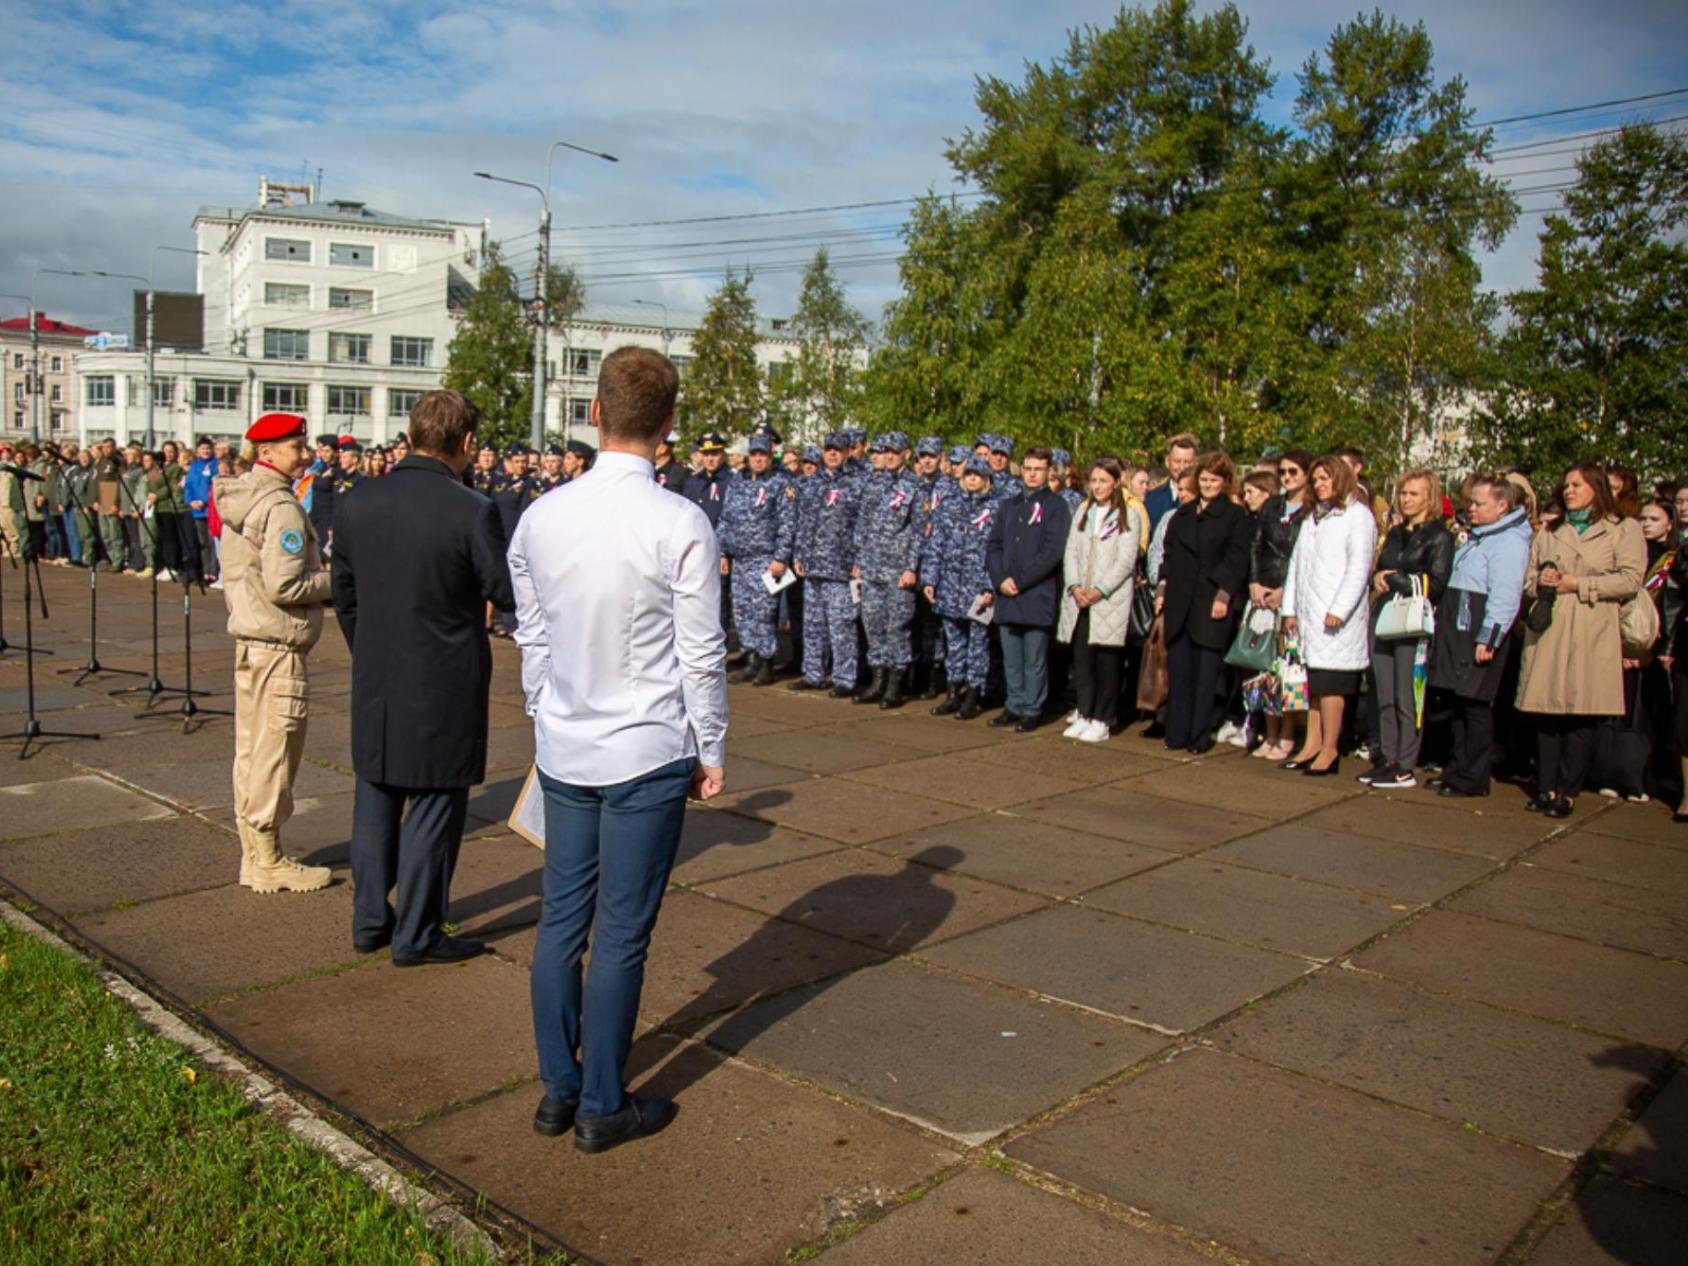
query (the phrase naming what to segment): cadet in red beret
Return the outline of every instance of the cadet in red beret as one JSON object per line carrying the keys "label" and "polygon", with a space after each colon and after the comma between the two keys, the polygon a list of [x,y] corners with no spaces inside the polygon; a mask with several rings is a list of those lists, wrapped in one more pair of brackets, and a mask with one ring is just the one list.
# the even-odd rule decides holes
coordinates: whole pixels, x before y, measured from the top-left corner
{"label": "cadet in red beret", "polygon": [[257,444],[272,443],[297,438],[303,438],[306,434],[306,420],[298,415],[276,412],[262,415],[249,427],[244,436],[245,440]]}

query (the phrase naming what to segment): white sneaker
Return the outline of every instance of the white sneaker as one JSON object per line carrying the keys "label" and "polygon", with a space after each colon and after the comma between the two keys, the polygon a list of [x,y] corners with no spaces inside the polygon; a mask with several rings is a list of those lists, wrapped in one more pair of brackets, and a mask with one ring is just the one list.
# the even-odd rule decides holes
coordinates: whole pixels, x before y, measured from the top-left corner
{"label": "white sneaker", "polygon": [[225,587],[222,579],[220,576],[208,584],[207,588],[214,590],[221,590]]}
{"label": "white sneaker", "polygon": [[1075,736],[1079,741],[1090,743],[1097,743],[1106,742],[1111,736],[1111,730],[1107,724],[1099,720],[1091,720],[1086,723],[1084,728]]}
{"label": "white sneaker", "polygon": [[1069,725],[1075,723],[1085,720],[1081,715],[1078,709],[1076,708],[1067,715],[1066,720]]}
{"label": "white sneaker", "polygon": [[157,578],[162,582],[173,582],[176,578],[172,571],[166,568],[160,568],[157,574]]}
{"label": "white sneaker", "polygon": [[1250,746],[1250,735],[1247,727],[1236,727],[1235,731],[1228,739],[1224,740],[1233,746],[1245,749]]}
{"label": "white sneaker", "polygon": [[1220,726],[1216,736],[1216,742],[1228,743],[1240,733],[1240,727],[1233,722],[1227,721]]}
{"label": "white sneaker", "polygon": [[1601,797],[1615,800],[1619,798],[1619,792],[1612,788],[1600,788],[1598,793]]}
{"label": "white sneaker", "polygon": [[1069,723],[1061,735],[1065,738],[1078,738],[1085,729],[1089,726],[1090,722],[1075,711],[1069,718]]}

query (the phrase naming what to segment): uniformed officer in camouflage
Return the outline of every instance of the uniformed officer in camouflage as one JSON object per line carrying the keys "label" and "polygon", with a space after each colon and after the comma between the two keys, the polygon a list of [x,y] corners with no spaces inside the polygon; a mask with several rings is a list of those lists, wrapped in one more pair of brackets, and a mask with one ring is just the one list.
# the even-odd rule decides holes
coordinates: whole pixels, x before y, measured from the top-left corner
{"label": "uniformed officer in camouflage", "polygon": [[791,564],[798,521],[797,490],[789,475],[774,463],[771,438],[765,434],[752,434],[748,440],[746,474],[726,484],[726,491],[717,531],[723,558],[728,561],[733,620],[742,647],[749,653],[746,664],[734,679],[760,686],[772,685],[778,645],[778,597],[769,593],[762,579],[767,574],[778,580]]}
{"label": "uniformed officer in camouflage", "polygon": [[850,590],[856,520],[859,508],[862,481],[846,472],[845,463],[850,444],[844,432],[831,432],[825,437],[821,470],[803,485],[798,499],[799,515],[794,567],[805,583],[803,679],[792,686],[795,691],[822,688],[830,661],[833,696],[842,698],[854,695],[857,666],[857,612]]}
{"label": "uniformed officer in camouflage", "polygon": [[215,479],[215,501],[224,526],[220,545],[229,633],[235,638],[235,745],[233,780],[235,816],[242,843],[240,883],[257,892],[309,891],[325,887],[331,879],[328,867],[302,865],[281,853],[280,832],[293,810],[292,786],[303,754],[309,705],[306,655],[319,639],[331,585],[309,517],[292,492],[292,477],[304,468],[309,456],[305,420],[292,414],[267,414],[245,433],[257,459],[248,475]]}
{"label": "uniformed officer in camouflage", "polygon": [[976,601],[991,602],[994,592],[984,561],[996,509],[1003,499],[992,486],[990,465],[986,459],[973,454],[964,461],[958,493],[945,497],[935,513],[933,534],[923,551],[920,580],[924,593],[944,623],[948,696],[932,710],[934,715],[952,715],[967,721],[978,716],[990,666],[990,628],[969,616]]}
{"label": "uniformed officer in camouflage", "polygon": [[879,434],[873,443],[880,467],[861,480],[861,505],[856,523],[852,576],[861,580],[861,618],[866,633],[868,666],[873,670],[870,683],[854,697],[858,704],[878,703],[884,709],[900,707],[909,694],[908,672],[912,659],[911,631],[914,614],[923,521],[921,482],[906,465],[909,442],[903,432],[891,431]]}
{"label": "uniformed officer in camouflage", "polygon": [[1050,476],[1050,487],[1054,488],[1068,505],[1069,511],[1076,512],[1085,499],[1085,494],[1070,486],[1070,477],[1072,469],[1072,456],[1067,450],[1053,447]]}
{"label": "uniformed officer in camouflage", "polygon": [[1003,498],[1017,496],[1024,492],[1024,483],[1012,472],[1010,463],[1014,453],[1015,445],[1011,437],[992,434],[989,438],[989,453],[987,458],[992,474],[993,489]]}
{"label": "uniformed officer in camouflage", "polygon": [[[915,613],[911,627],[914,676],[922,698],[935,698],[944,692],[942,667],[944,643],[941,621],[917,585]],[[944,486],[950,482],[940,469],[945,450],[942,436],[928,435],[916,441],[914,474],[919,486],[918,527],[920,549],[923,553],[930,539],[935,511],[942,498]]]}
{"label": "uniformed officer in camouflage", "polygon": [[818,471],[822,462],[822,449],[817,445],[808,445],[802,450],[801,459],[801,474],[803,479],[812,478]]}

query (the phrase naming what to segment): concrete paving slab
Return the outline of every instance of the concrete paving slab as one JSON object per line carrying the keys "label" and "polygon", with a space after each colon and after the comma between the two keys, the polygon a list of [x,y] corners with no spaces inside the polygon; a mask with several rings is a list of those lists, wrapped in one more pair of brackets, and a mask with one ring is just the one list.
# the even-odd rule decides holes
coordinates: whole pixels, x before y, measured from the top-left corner
{"label": "concrete paving slab", "polygon": [[[37,713],[43,715],[63,711],[79,709],[103,701],[102,697],[96,695],[91,691],[68,685],[69,677],[58,681],[56,673],[51,674],[51,679],[45,681],[38,669],[34,698]],[[0,715],[25,714],[27,707],[27,686],[0,688]],[[104,680],[104,676],[91,679],[90,686]]]}
{"label": "concrete paving slab", "polygon": [[1459,896],[1447,907],[1461,912],[1688,961],[1688,902],[1667,890],[1632,886],[1523,863]]}
{"label": "concrete paving slab", "polygon": [[536,1135],[529,1124],[540,1092],[525,1086],[399,1135],[406,1148],[607,1266],[678,1262],[700,1265],[779,1262],[792,1249],[823,1234],[836,1221],[882,1203],[895,1204],[899,1193],[955,1161],[954,1152],[908,1129],[735,1063],[725,1063],[694,1045],[678,1050],[665,1039],[648,1039],[635,1048],[634,1061],[667,1060],[637,1091],[655,1094],[681,1093],[681,1113],[661,1136],[593,1157],[577,1153],[570,1138],[548,1139]]}
{"label": "concrete paving slab", "polygon": [[866,847],[903,859],[939,845],[960,855],[949,868],[970,875],[1062,899],[1122,877],[1178,859],[1179,854],[1108,839],[1005,814],[990,814],[939,825]]}
{"label": "concrete paving slab", "polygon": [[[1672,1079],[1641,1115],[1631,1129],[1611,1152],[1609,1162],[1620,1172],[1688,1196],[1688,1071],[1679,1063]],[[1608,1053],[1608,1062],[1617,1065],[1640,1062],[1641,1052],[1621,1048]]]}
{"label": "concrete paving slab", "polygon": [[1180,803],[1130,790],[1130,781],[1075,792],[1014,807],[1014,813],[1027,819],[1157,848],[1181,852],[1196,851],[1273,825],[1270,819],[1197,805]]}
{"label": "concrete paving slab", "polygon": [[797,728],[789,723],[755,716],[730,707],[729,733],[736,738],[745,738],[782,733]]}
{"label": "concrete paving slab", "polygon": [[1195,1029],[1250,1000],[1290,982],[1312,968],[1305,960],[1063,905],[938,946],[922,956],[937,964],[1176,1033]]}
{"label": "concrete paving slab", "polygon": [[935,754],[965,750],[985,751],[1002,742],[1000,732],[978,724],[960,723],[949,717],[931,717],[926,709],[934,704],[911,703],[902,710],[852,725],[852,732],[859,735],[865,743],[886,742]]}
{"label": "concrete paving slab", "polygon": [[99,828],[112,828],[175,816],[175,810],[96,775],[87,774],[0,787],[0,841]]}
{"label": "concrete paving slab", "polygon": [[1432,911],[1403,931],[1389,936],[1355,958],[1357,966],[1435,990],[1484,1001],[1674,1050],[1688,1035],[1688,965],[1451,912]]}
{"label": "concrete paving slab", "polygon": [[525,781],[527,770],[502,771],[471,791],[468,806],[469,815],[485,821],[503,822],[508,820]]}
{"label": "concrete paving slab", "polygon": [[894,962],[780,995],[707,1026],[701,1034],[715,1046],[747,1055],[927,1125],[974,1145],[1152,1053],[1166,1042],[1158,1035],[982,982],[972,981],[904,962]]}
{"label": "concrete paving slab", "polygon": [[380,962],[247,995],[209,1008],[206,1014],[267,1062],[285,1069],[326,1098],[384,1130],[489,1092],[536,1071],[527,973],[490,956],[460,964],[402,969]]}
{"label": "concrete paving slab", "polygon": [[847,701],[806,694],[794,694],[784,688],[760,689],[739,687],[731,689],[729,695],[730,715],[774,721],[800,728],[828,726],[866,721],[885,715],[878,708],[858,707]]}
{"label": "concrete paving slab", "polygon": [[[1423,800],[1428,793],[1420,790],[1400,797],[1369,793],[1314,812],[1299,820],[1298,825],[1345,834],[1353,834],[1497,859],[1507,859],[1537,843],[1555,829],[1557,822],[1534,815],[1454,810]],[[1485,805],[1495,798],[1475,801]]]}
{"label": "concrete paving slab", "polygon": [[[1681,845],[1688,844],[1688,831],[1671,820],[1671,805],[1656,801],[1646,805],[1609,804],[1598,814],[1592,814],[1578,824],[1578,829],[1589,833],[1633,840],[1654,842],[1669,841]],[[1594,798],[1585,796],[1578,804],[1578,817],[1584,809],[1594,809]]]}
{"label": "concrete paving slab", "polygon": [[86,772],[74,764],[49,750],[32,751],[28,760],[19,760],[11,750],[0,750],[0,787],[5,787],[48,782],[74,777]]}
{"label": "concrete paving slab", "polygon": [[954,804],[831,778],[814,778],[805,781],[754,790],[722,793],[714,802],[722,809],[848,844],[865,843],[972,816],[971,810]]}
{"label": "concrete paving slab", "polygon": [[538,921],[543,888],[543,852],[510,832],[501,832],[464,841],[451,887],[450,920],[459,924],[462,935],[478,936],[497,928],[524,926]]}
{"label": "concrete paving slab", "polygon": [[[122,766],[135,768],[173,765],[185,761],[225,760],[232,767],[232,731],[226,728],[204,728],[182,735],[179,724],[180,698],[162,697],[152,714],[122,709],[126,717],[123,734],[106,729],[100,741],[78,741],[55,744],[54,756],[98,768]],[[158,719],[144,719],[157,713]]]}
{"label": "concrete paving slab", "polygon": [[247,989],[292,979],[357,960],[351,946],[352,888],[343,873],[329,888],[308,894],[256,894],[235,885],[151,901],[129,909],[86,914],[77,926],[90,941],[140,968],[169,991],[188,1002],[197,1003]]}
{"label": "concrete paving slab", "polygon": [[1044,907],[1043,899],[948,870],[955,860],[954,850],[936,844],[902,861],[859,850],[834,852],[702,885],[709,894],[793,923],[843,937],[887,954],[900,954]]}
{"label": "concrete paving slab", "polygon": [[1008,1154],[1079,1187],[1100,1193],[1217,1241],[1250,1260],[1316,1262],[1324,1266],[1376,1266],[1380,1263],[1453,1266],[1494,1259],[1568,1171],[1570,1162],[1380,1103],[1369,1098],[1217,1052],[1192,1051],[1146,1072],[1077,1112],[1009,1145]]}
{"label": "concrete paving slab", "polygon": [[[114,776],[191,810],[200,811],[233,805],[232,751],[217,759],[176,763],[167,765],[134,766],[114,764],[107,767]],[[350,792],[354,785],[351,777],[307,760],[301,763],[294,785],[294,796],[312,798]]]}
{"label": "concrete paving slab", "polygon": [[1325,960],[1344,952],[1404,917],[1398,906],[1383,897],[1226,865],[1206,858],[1189,858],[1125,879],[1085,895],[1085,904],[1231,941]]}
{"label": "concrete paving slab", "polygon": [[834,727],[802,729],[741,739],[734,737],[730,728],[728,741],[729,771],[734,761],[745,758],[773,763],[815,774],[834,774],[922,756],[918,749],[897,747],[881,742],[867,743],[852,735],[850,727]]}
{"label": "concrete paving slab", "polygon": [[1078,790],[1088,784],[1079,780],[1021,769],[1013,771],[982,761],[969,751],[898,760],[841,775],[848,781],[867,783],[895,791],[947,801],[970,808],[994,809]]}
{"label": "concrete paving slab", "polygon": [[532,730],[528,727],[515,725],[488,730],[487,769],[490,777],[497,774],[515,771],[525,776],[526,771],[534,762],[534,743]]}
{"label": "concrete paving slab", "polygon": [[[339,865],[348,861],[355,793],[348,791],[332,795],[295,798],[294,815],[282,828],[281,837],[284,851],[304,862],[316,865]],[[232,806],[207,810],[203,816],[233,832],[237,830]]]}
{"label": "concrete paving slab", "polygon": [[771,865],[776,865],[844,847],[837,842],[783,829],[759,820],[694,804],[688,805],[679,852],[672,878],[677,883],[694,884]]}
{"label": "concrete paving slab", "polygon": [[1327,972],[1227,1021],[1211,1037],[1216,1044],[1302,1073],[1532,1145],[1571,1153],[1589,1147],[1668,1056],[1649,1047],[1624,1047],[1634,1058],[1614,1060],[1609,1039],[1353,972]]}
{"label": "concrete paving slab", "polygon": [[1235,761],[1204,759],[1155,771],[1129,781],[1129,790],[1151,794],[1184,803],[1228,810],[1253,816],[1286,819],[1351,798],[1355,784],[1348,780],[1344,786],[1333,786],[1340,779],[1309,779],[1279,770],[1279,779],[1267,782],[1238,767]]}
{"label": "concrete paving slab", "polygon": [[735,791],[748,791],[803,780],[814,775],[788,764],[780,764],[735,754],[730,756],[727,767],[727,785]]}
{"label": "concrete paving slab", "polygon": [[1409,844],[1314,828],[1304,820],[1278,826],[1213,849],[1203,857],[1274,873],[1372,892],[1402,903],[1432,902],[1460,888],[1493,867],[1492,860]]}
{"label": "concrete paving slab", "polygon": [[1059,737],[1059,730],[1027,740],[1000,744],[977,751],[978,759],[1009,769],[1054,775],[1092,785],[1113,782],[1141,773],[1169,768],[1169,762],[1129,750],[1115,742],[1100,744],[1083,744]]}
{"label": "concrete paving slab", "polygon": [[825,1254],[827,1266],[954,1266],[958,1263],[1033,1263],[1058,1261],[1065,1266],[1211,1266],[1212,1261],[1169,1236],[1154,1234],[994,1170],[970,1168]]}
{"label": "concrete paving slab", "polygon": [[119,826],[41,836],[0,844],[0,878],[62,915],[73,915],[236,882],[241,850],[237,837],[197,818],[173,816]]}
{"label": "concrete paving slab", "polygon": [[1688,1242],[1688,1198],[1598,1176],[1579,1196],[1562,1221],[1552,1229],[1528,1259],[1529,1266],[1681,1266],[1684,1244]]}
{"label": "concrete paving slab", "polygon": [[1675,897],[1682,903],[1688,903],[1688,851],[1617,837],[1578,832],[1550,842],[1530,859],[1533,864],[1550,869],[1650,890]]}
{"label": "concrete paving slab", "polygon": [[[45,737],[32,747],[32,752],[45,751],[64,758],[82,761],[92,749],[103,747],[105,741],[141,732],[147,724],[135,710],[115,702],[90,702],[73,710],[62,710],[40,716],[43,728],[63,732],[70,737]],[[25,713],[21,706],[15,711],[4,713],[10,723],[21,729]],[[20,740],[12,740],[0,746],[4,758],[15,758]]]}

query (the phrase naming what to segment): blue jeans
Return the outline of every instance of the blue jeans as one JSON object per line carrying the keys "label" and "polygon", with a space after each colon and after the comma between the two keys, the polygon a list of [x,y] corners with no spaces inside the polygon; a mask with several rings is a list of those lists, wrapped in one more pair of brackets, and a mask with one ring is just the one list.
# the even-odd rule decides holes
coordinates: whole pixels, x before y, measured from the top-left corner
{"label": "blue jeans", "polygon": [[[622,783],[604,787],[576,786],[537,774],[545,799],[545,866],[542,915],[537,930],[531,974],[531,996],[540,1072],[547,1094],[554,1099],[579,1098],[578,1114],[588,1117],[612,1115],[625,1105],[623,1073],[634,1030],[650,939],[679,844],[687,796],[696,761],[688,757]],[[590,931],[592,952],[583,990],[581,964]]]}
{"label": "blue jeans", "polygon": [[1048,627],[1014,624],[998,625],[1002,645],[1007,711],[1022,717],[1038,717],[1041,713],[1048,695],[1048,665],[1051,631]]}
{"label": "blue jeans", "polygon": [[65,556],[76,562],[82,562],[82,544],[76,521],[75,511],[66,511],[61,514],[62,530],[66,546]]}

